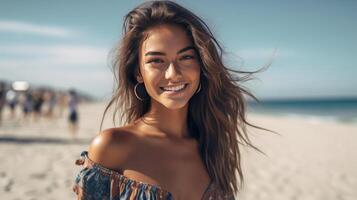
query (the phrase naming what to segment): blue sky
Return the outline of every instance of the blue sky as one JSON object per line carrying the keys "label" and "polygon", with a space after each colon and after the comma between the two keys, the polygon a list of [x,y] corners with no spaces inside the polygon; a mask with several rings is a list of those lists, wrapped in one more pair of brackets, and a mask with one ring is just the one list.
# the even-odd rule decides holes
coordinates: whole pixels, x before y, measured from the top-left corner
{"label": "blue sky", "polygon": [[[357,1],[352,0],[296,1],[203,1],[178,0],[177,2],[193,11],[207,22],[227,52],[226,60],[234,69],[252,70],[257,69],[267,63],[276,51],[272,64],[266,71],[256,75],[257,79],[245,85],[260,98],[299,98],[357,96],[357,60]],[[32,0],[24,1],[0,0],[0,79],[11,80],[25,80],[35,85],[45,84],[64,89],[74,87],[99,97],[108,97],[112,91],[113,81],[107,57],[109,50],[115,46],[120,37],[123,16],[131,9],[143,1],[64,1],[39,1]]]}

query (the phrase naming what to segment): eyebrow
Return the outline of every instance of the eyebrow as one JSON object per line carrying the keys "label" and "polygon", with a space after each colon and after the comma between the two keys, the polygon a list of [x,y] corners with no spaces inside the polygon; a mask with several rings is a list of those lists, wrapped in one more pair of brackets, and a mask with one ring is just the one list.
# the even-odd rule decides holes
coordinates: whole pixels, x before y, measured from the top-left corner
{"label": "eyebrow", "polygon": [[[145,52],[145,56],[154,55],[166,55],[165,53],[156,51],[150,51],[146,53]],[[195,50],[195,47],[193,46],[188,46],[178,51],[177,54],[179,54],[192,49]]]}

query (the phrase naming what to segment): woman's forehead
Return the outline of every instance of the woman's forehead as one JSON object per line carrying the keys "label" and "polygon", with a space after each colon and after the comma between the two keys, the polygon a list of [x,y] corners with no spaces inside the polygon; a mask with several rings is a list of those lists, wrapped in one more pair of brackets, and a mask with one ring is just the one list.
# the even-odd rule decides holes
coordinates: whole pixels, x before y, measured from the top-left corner
{"label": "woman's forehead", "polygon": [[190,38],[187,34],[185,30],[179,26],[175,25],[159,25],[161,26],[156,26],[148,30],[146,39],[143,42],[141,48],[143,53],[150,51],[169,51],[167,50],[173,51],[177,50],[177,51],[187,46],[191,46],[192,42]]}

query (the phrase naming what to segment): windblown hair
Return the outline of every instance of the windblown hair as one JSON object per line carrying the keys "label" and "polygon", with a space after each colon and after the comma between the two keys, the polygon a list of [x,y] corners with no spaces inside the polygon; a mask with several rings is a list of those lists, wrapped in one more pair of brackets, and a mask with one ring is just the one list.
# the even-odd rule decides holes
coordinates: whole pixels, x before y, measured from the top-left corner
{"label": "windblown hair", "polygon": [[200,78],[201,90],[189,100],[188,123],[190,136],[198,141],[200,154],[210,177],[221,189],[226,196],[231,196],[237,192],[243,183],[243,174],[241,164],[241,156],[240,145],[245,145],[257,149],[248,138],[247,126],[257,127],[246,121],[246,102],[245,95],[257,100],[250,92],[243,88],[240,83],[250,79],[253,72],[238,71],[228,68],[223,62],[223,49],[215,38],[206,23],[192,12],[172,1],[151,1],[143,3],[128,13],[125,17],[123,27],[123,37],[115,54],[113,69],[117,82],[112,98],[104,111],[103,118],[111,106],[115,106],[113,117],[114,123],[119,110],[121,112],[120,121],[126,125],[138,119],[150,110],[150,97],[141,101],[136,98],[134,92],[134,87],[137,83],[136,77],[139,65],[139,47],[147,36],[147,30],[154,26],[161,24],[173,24],[182,27],[191,38],[195,48],[198,53],[201,66],[201,74]]}

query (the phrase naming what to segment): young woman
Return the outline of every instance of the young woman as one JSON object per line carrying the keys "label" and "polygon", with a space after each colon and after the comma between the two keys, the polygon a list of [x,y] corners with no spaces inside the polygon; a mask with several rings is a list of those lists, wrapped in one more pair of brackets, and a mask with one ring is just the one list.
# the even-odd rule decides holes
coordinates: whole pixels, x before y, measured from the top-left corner
{"label": "young woman", "polygon": [[119,82],[112,99],[106,110],[114,104],[116,112],[121,112],[121,120],[125,122],[124,126],[103,131],[92,141],[88,152],[84,151],[81,159],[77,160],[77,164],[87,166],[78,174],[74,189],[79,199],[134,199],[138,200],[171,199],[177,200],[224,199],[234,199],[234,195],[243,181],[239,143],[252,146],[247,136],[246,125],[250,125],[246,120],[244,94],[251,95],[239,86],[241,79],[233,73],[240,73],[226,67],[222,61],[222,50],[206,24],[192,12],[171,1],[150,1],[140,5],[126,15],[123,28],[124,32],[114,65],[115,72]]}

